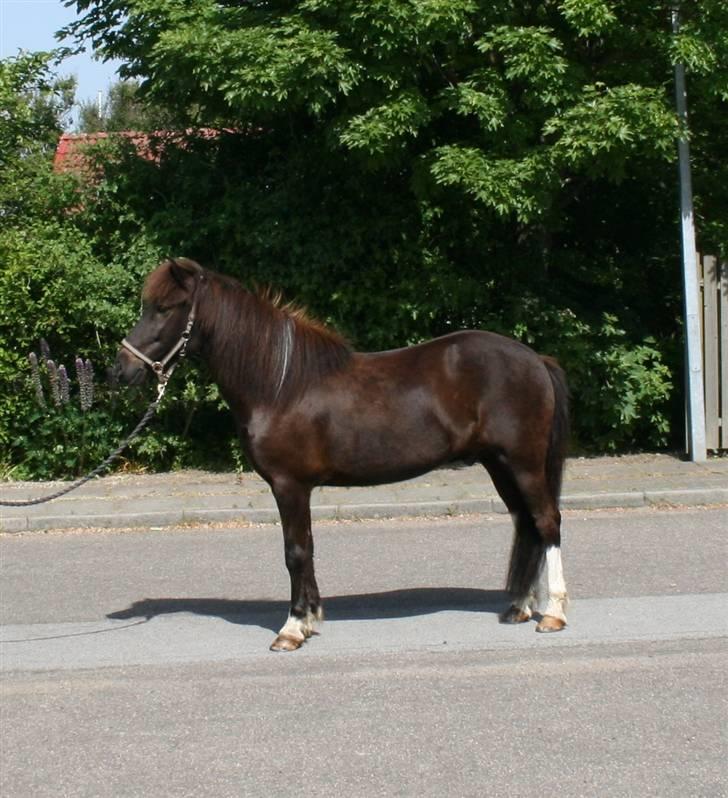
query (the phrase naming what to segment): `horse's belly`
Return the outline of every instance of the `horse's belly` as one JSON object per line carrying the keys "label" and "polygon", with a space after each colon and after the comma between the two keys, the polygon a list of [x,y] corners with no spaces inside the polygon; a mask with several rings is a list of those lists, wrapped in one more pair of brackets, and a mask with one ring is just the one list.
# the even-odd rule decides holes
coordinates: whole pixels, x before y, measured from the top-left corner
{"label": "horse's belly", "polygon": [[426,419],[411,414],[399,416],[388,424],[356,423],[329,428],[325,448],[328,454],[324,481],[329,484],[373,484],[397,481],[410,478],[426,472],[461,455],[453,444],[453,439],[448,429],[432,418]]}

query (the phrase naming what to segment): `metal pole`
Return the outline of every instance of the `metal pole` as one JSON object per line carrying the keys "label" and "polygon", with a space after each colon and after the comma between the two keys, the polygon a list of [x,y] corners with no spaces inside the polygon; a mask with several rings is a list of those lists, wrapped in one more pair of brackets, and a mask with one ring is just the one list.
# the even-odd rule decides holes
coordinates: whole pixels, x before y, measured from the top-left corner
{"label": "metal pole", "polygon": [[[687,438],[689,459],[701,463],[707,459],[704,394],[697,266],[697,257],[693,210],[689,144],[686,136],[681,136],[678,143],[683,274],[687,415]],[[675,64],[675,88],[677,113],[687,132],[687,106],[684,64]],[[677,35],[679,28],[679,12],[675,7],[672,11],[672,33]]]}

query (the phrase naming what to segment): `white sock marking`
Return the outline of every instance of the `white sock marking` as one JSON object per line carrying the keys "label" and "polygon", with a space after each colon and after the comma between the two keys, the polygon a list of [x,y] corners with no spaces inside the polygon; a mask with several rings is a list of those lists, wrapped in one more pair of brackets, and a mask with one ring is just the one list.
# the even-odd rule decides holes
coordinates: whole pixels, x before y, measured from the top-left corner
{"label": "white sock marking", "polygon": [[286,622],[279,632],[279,636],[291,638],[299,641],[303,640],[307,637],[306,632],[306,620],[289,615]]}
{"label": "white sock marking", "polygon": [[298,618],[289,614],[286,622],[279,632],[279,636],[288,637],[297,640],[303,640],[314,634],[315,624],[323,622],[323,612],[320,607],[316,614],[309,611],[304,618]]}
{"label": "white sock marking", "polygon": [[552,545],[546,548],[546,565],[545,570],[548,601],[544,614],[566,621],[565,611],[568,603],[568,599],[563,571],[560,547]]}

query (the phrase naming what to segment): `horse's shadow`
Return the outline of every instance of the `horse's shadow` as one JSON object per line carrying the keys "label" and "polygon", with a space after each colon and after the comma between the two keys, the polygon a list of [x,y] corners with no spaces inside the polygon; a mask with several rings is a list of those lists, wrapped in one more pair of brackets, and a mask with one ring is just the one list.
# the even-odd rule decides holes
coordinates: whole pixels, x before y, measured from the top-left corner
{"label": "horse's shadow", "polygon": [[[499,613],[509,605],[506,592],[465,588],[415,588],[377,593],[323,597],[323,603],[327,621],[366,620],[411,617],[445,611],[467,611],[483,613]],[[269,600],[241,600],[210,598],[147,598],[135,602],[126,608],[106,614],[109,619],[153,618],[160,615],[176,613],[186,613],[219,618],[231,623],[257,626],[276,632],[288,611],[288,602]]]}

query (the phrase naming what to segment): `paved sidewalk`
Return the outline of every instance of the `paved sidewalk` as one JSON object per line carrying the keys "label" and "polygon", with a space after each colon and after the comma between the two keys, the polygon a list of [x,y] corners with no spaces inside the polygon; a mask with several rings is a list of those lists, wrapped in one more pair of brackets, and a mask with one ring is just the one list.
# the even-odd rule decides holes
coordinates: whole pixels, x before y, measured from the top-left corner
{"label": "paved sidewalk", "polygon": [[[0,507],[0,532],[87,527],[103,528],[156,527],[212,522],[239,523],[272,523],[279,519],[269,487],[255,474],[209,473],[196,470],[150,475],[116,475],[98,479],[57,500],[27,508]],[[703,464],[690,463],[668,454],[570,459],[567,464],[561,507],[569,509],[594,509],[651,506],[728,504],[728,458],[714,458]],[[322,488],[315,490],[312,503],[314,519],[344,519],[507,512],[481,466],[437,470],[413,480],[368,488]],[[61,487],[63,483],[22,483],[0,482],[0,499],[14,500],[43,496]]]}

